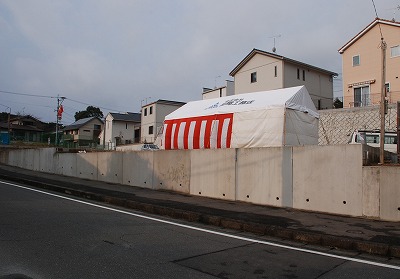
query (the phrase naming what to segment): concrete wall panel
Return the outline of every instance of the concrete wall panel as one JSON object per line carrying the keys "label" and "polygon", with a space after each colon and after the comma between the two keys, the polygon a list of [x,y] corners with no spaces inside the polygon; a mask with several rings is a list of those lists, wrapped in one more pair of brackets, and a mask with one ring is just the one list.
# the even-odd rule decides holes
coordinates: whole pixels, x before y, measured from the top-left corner
{"label": "concrete wall panel", "polygon": [[22,150],[22,154],[23,152],[22,159],[23,159],[21,163],[22,163],[21,167],[25,169],[34,170],[34,163],[36,150],[34,149],[26,149]]}
{"label": "concrete wall panel", "polygon": [[77,177],[85,179],[96,180],[98,179],[98,170],[97,163],[98,153],[78,153],[76,158],[77,170]]}
{"label": "concrete wall panel", "polygon": [[190,179],[190,152],[186,150],[176,150],[171,152],[170,150],[161,150],[154,153],[154,179],[153,181],[155,189],[161,189],[177,191],[178,192],[189,193]]}
{"label": "concrete wall panel", "polygon": [[56,149],[54,148],[42,148],[40,149],[39,150],[39,170],[43,172],[54,173],[56,168],[55,166],[57,162],[56,161]]}
{"label": "concrete wall panel", "polygon": [[9,164],[9,150],[1,150],[0,153],[0,163],[5,164]]}
{"label": "concrete wall panel", "polygon": [[380,167],[368,167],[362,167],[363,183],[363,216],[374,217],[378,218],[380,213],[380,189],[379,191],[380,183]]}
{"label": "concrete wall panel", "polygon": [[204,150],[191,150],[191,159],[190,194],[230,200],[235,200],[235,163],[236,149],[208,149]]}
{"label": "concrete wall panel", "polygon": [[258,148],[238,149],[237,172],[237,200],[259,204],[277,206],[292,207],[293,202],[292,171],[292,151],[291,147],[277,148]]}
{"label": "concrete wall panel", "polygon": [[363,214],[362,208],[362,150],[361,145],[340,145],[336,146],[313,146],[293,147],[293,208],[358,216]]}
{"label": "concrete wall panel", "polygon": [[385,220],[394,221],[400,221],[400,189],[399,185],[400,177],[400,168],[397,166],[381,166],[380,169],[380,215],[381,219]]}
{"label": "concrete wall panel", "polygon": [[23,150],[12,150],[10,151],[9,152],[9,158],[8,164],[12,166],[21,167],[22,167],[23,155]]}
{"label": "concrete wall panel", "polygon": [[153,170],[154,152],[148,151],[141,151],[137,152],[131,151],[121,152],[123,155],[123,184],[152,189],[153,187]]}
{"label": "concrete wall panel", "polygon": [[118,152],[99,152],[98,155],[98,164],[97,162],[98,170],[98,180],[113,183],[117,183],[122,184],[123,178],[122,153]]}
{"label": "concrete wall panel", "polygon": [[57,162],[56,167],[57,165],[56,173],[62,175],[74,177],[77,177],[77,154],[75,153],[58,153],[57,156]]}

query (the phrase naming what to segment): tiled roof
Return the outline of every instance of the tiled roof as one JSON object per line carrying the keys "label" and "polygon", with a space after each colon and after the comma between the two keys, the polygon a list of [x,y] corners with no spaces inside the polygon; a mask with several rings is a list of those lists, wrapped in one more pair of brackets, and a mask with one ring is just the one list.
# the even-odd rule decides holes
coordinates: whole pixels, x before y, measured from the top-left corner
{"label": "tiled roof", "polygon": [[141,114],[139,113],[129,113],[131,112],[125,113],[110,113],[112,112],[108,113],[111,115],[114,120],[119,121],[125,121],[136,122],[140,122],[141,120]]}
{"label": "tiled roof", "polygon": [[104,122],[97,117],[90,117],[86,118],[80,119],[70,125],[66,126],[65,127],[63,130],[73,130],[78,129],[94,119],[98,119],[102,122]]}

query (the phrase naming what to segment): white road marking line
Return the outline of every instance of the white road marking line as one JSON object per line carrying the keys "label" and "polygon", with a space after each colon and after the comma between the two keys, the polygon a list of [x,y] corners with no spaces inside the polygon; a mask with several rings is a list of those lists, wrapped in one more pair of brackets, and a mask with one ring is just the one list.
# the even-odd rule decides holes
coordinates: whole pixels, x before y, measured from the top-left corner
{"label": "white road marking line", "polygon": [[221,236],[244,241],[254,243],[266,245],[281,248],[312,254],[350,261],[365,264],[381,267],[398,270],[400,270],[400,266],[391,265],[387,264],[379,263],[371,261],[359,259],[351,257],[341,256],[307,249],[288,246],[267,241],[258,240],[254,239],[220,232],[196,227],[182,224],[175,222],[169,221],[147,216],[126,211],[113,208],[92,203],[71,198],[35,189],[3,181],[0,180],[1,183],[12,186],[32,191],[67,200],[103,209],[120,213],[133,216],[140,218],[158,222],[171,225],[207,233]]}

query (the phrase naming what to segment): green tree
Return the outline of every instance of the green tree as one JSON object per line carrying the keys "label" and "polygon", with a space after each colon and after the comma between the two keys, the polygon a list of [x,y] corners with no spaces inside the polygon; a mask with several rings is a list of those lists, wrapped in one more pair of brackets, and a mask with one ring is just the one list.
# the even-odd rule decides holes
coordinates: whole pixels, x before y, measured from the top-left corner
{"label": "green tree", "polygon": [[75,121],[79,120],[80,119],[91,117],[96,117],[103,118],[103,112],[97,107],[92,106],[88,106],[85,111],[79,111],[75,113]]}

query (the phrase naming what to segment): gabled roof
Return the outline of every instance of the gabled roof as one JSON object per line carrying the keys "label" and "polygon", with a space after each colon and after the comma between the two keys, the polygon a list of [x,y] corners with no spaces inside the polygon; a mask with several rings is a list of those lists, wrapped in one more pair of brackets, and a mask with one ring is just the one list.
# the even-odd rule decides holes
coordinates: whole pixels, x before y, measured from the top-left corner
{"label": "gabled roof", "polygon": [[90,117],[86,118],[80,119],[70,125],[64,127],[66,128],[63,129],[64,131],[69,130],[74,130],[78,129],[95,119],[98,119],[102,124],[103,122],[100,118],[96,117]]}
{"label": "gabled roof", "polygon": [[139,113],[129,113],[131,112],[125,113],[110,113],[112,112],[108,113],[111,115],[114,120],[118,121],[135,122],[141,122],[141,114]]}
{"label": "gabled roof", "polygon": [[[43,132],[44,130],[34,126],[30,125],[17,125],[10,123],[10,128],[11,130],[28,131],[39,132]],[[4,122],[1,122],[0,125],[0,129],[7,130],[8,130],[8,123]]]}
{"label": "gabled roof", "polygon": [[337,51],[341,54],[349,47],[375,26],[378,24],[383,24],[398,27],[400,27],[400,22],[386,20],[378,18],[375,18],[372,22],[355,36]]}
{"label": "gabled roof", "polygon": [[142,106],[142,107],[146,107],[154,104],[162,104],[178,106],[182,106],[186,104],[185,102],[172,101],[160,99],[156,101]]}
{"label": "gabled roof", "polygon": [[273,53],[271,53],[257,49],[253,49],[230,73],[230,76],[234,76],[243,66],[257,54],[259,54],[267,56],[274,58],[278,60],[282,60],[286,62],[304,67],[333,76],[337,76],[339,74],[314,66],[298,61]]}

